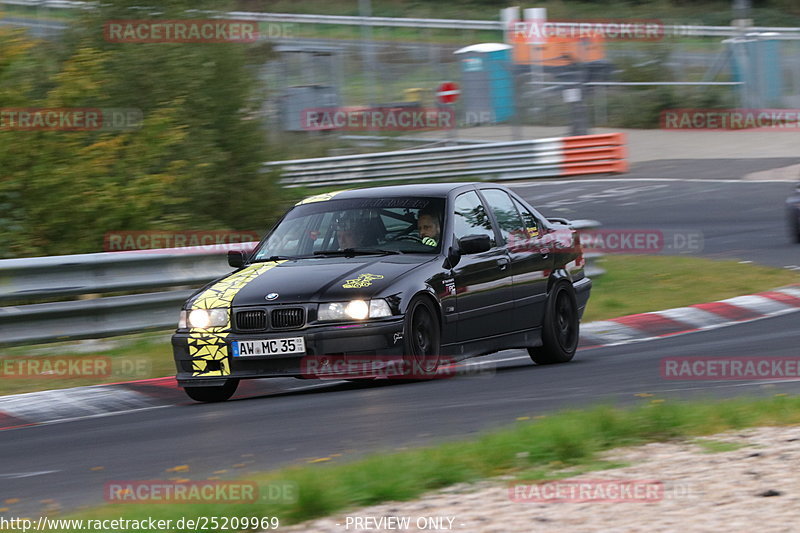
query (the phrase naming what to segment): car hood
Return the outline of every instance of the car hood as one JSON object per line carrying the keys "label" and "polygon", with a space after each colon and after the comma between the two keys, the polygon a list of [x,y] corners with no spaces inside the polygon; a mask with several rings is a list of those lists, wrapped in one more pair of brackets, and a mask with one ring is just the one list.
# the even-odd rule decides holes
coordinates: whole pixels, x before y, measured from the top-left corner
{"label": "car hood", "polygon": [[[312,258],[252,264],[212,284],[197,294],[193,300],[196,305],[201,300],[211,301],[209,291],[220,296],[219,302],[237,306],[347,300],[355,298],[369,298],[381,292],[399,278],[414,269],[433,260],[435,256],[393,256],[371,256]],[[265,297],[275,295],[270,301]]]}

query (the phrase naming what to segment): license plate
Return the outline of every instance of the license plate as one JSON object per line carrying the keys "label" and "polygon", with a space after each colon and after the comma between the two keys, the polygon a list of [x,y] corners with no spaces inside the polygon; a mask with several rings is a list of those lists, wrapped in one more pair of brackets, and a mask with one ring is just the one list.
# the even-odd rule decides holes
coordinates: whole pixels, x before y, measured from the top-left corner
{"label": "license plate", "polygon": [[233,341],[232,348],[234,357],[261,356],[292,354],[304,354],[305,350],[304,337],[295,337],[293,338],[284,338],[264,340],[240,341]]}

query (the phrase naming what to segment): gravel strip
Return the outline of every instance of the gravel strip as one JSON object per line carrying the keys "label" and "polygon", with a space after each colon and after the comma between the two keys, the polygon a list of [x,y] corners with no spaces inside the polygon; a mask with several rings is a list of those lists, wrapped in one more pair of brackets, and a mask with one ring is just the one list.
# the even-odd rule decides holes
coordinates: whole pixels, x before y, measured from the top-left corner
{"label": "gravel strip", "polygon": [[[406,502],[394,502],[355,510],[281,529],[286,532],[312,531],[317,532],[449,531],[485,533],[542,532],[570,531],[583,532],[671,532],[675,531],[710,532],[790,532],[800,530],[800,476],[797,471],[800,461],[800,427],[768,427],[734,431],[693,440],[671,443],[653,443],[637,447],[612,450],[602,455],[602,459],[629,464],[621,468],[592,472],[569,478],[570,483],[549,486],[550,493],[542,486],[511,489],[508,478],[452,487],[426,495],[423,499]],[[575,501],[581,496],[595,497],[616,495],[620,481],[641,483],[641,499],[624,501]],[[515,495],[522,498],[555,496],[557,487],[567,502],[511,501]],[[724,446],[721,442],[733,444],[721,452],[709,452]]]}

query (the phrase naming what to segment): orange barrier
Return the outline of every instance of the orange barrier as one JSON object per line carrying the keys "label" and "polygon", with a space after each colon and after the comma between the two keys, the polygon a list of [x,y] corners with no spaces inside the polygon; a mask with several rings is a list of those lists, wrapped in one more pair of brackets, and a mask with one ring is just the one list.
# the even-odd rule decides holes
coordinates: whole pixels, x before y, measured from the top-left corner
{"label": "orange barrier", "polygon": [[561,139],[563,155],[561,167],[561,175],[566,176],[603,173],[623,173],[629,170],[625,145],[625,134],[619,133],[604,134],[567,137]]}

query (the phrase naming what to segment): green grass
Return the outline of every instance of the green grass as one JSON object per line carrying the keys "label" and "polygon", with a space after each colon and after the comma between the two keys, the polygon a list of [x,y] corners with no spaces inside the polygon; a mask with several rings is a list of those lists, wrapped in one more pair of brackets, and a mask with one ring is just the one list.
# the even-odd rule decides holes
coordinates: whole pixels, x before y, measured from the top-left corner
{"label": "green grass", "polygon": [[[587,322],[740,296],[800,282],[800,273],[752,264],[741,264],[735,261],[715,261],[696,257],[607,255],[601,263],[608,273],[595,279],[590,300],[583,321]],[[112,346],[86,352],[84,343],[66,342],[40,346],[26,346],[0,349],[0,365],[5,361],[11,363],[33,357],[111,357],[111,375],[73,377],[65,379],[48,377],[12,378],[6,374],[0,381],[0,395],[2,395],[173,375],[175,371],[168,331],[154,333],[117,337],[101,342]],[[315,189],[312,194],[319,194],[326,189]]]}
{"label": "green grass", "polygon": [[730,442],[707,439],[696,439],[691,442],[702,448],[705,453],[721,453],[738,450],[746,446],[742,444]]}
{"label": "green grass", "polygon": [[557,479],[586,472],[626,466],[599,460],[598,453],[615,448],[657,441],[691,438],[744,427],[800,424],[800,397],[776,396],[763,399],[742,399],[719,401],[679,402],[647,400],[637,407],[625,410],[604,406],[578,411],[565,411],[530,422],[519,423],[507,429],[483,434],[473,439],[395,453],[369,456],[358,460],[337,464],[335,459],[326,463],[291,467],[247,478],[263,486],[281,483],[290,484],[296,488],[297,499],[250,504],[168,505],[108,505],[83,512],[72,517],[97,519],[115,517],[146,517],[169,518],[203,516],[277,516],[283,525],[325,516],[348,509],[390,501],[402,501],[420,497],[423,493],[459,483],[468,483],[500,476],[504,479],[535,480]]}
{"label": "green grass", "polygon": [[[171,331],[159,332],[115,337],[98,341],[99,349],[90,349],[86,343],[76,342],[62,342],[45,345],[0,348],[0,367],[3,371],[0,381],[0,395],[15,394],[42,390],[57,389],[114,382],[128,381],[173,375],[175,370],[169,338]],[[29,359],[48,360],[54,363],[58,360],[87,358],[96,360],[110,357],[110,367],[101,359],[99,370],[107,369],[111,372],[102,372],[97,375],[81,375],[72,371],[70,377],[48,377],[36,376],[24,377],[19,375],[19,364],[28,365]]]}
{"label": "green grass", "polygon": [[[588,459],[568,466],[559,468],[558,463],[551,464],[544,467],[540,466],[531,468],[517,472],[513,476],[515,480],[536,482],[563,479],[568,479],[586,473],[628,467],[631,463],[623,462],[608,461],[599,459]],[[522,454],[524,458],[527,455]]]}
{"label": "green grass", "polygon": [[752,264],[742,264],[737,261],[719,261],[696,257],[676,256],[653,256],[607,255],[598,264],[607,270],[606,274],[594,280],[592,292],[583,320],[587,322],[646,312],[707,302],[753,293],[800,282],[800,274],[792,271]]}

